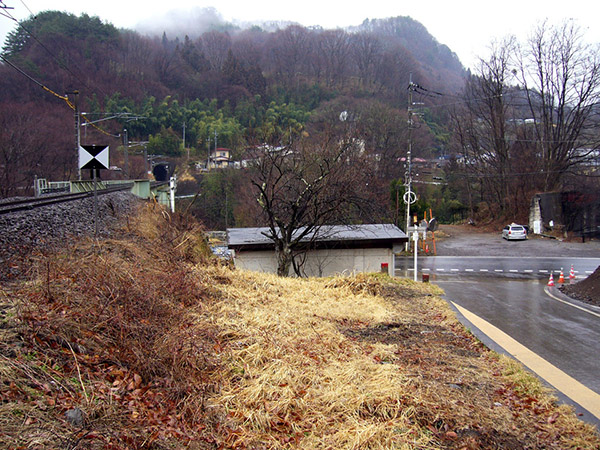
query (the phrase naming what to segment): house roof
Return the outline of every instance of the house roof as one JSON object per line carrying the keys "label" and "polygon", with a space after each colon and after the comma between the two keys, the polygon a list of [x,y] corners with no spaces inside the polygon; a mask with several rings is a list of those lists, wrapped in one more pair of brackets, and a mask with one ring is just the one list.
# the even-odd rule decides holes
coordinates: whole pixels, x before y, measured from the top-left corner
{"label": "house roof", "polygon": [[[368,247],[390,247],[394,244],[406,242],[408,238],[405,233],[393,224],[364,224],[362,225],[337,225],[323,226],[319,228],[314,239],[314,233],[310,233],[301,240],[301,242],[314,244],[315,248],[345,248]],[[244,250],[256,250],[273,249],[274,243],[268,236],[270,230],[267,226],[257,228],[227,228],[228,245],[229,249]],[[296,235],[302,230],[297,230]]]}

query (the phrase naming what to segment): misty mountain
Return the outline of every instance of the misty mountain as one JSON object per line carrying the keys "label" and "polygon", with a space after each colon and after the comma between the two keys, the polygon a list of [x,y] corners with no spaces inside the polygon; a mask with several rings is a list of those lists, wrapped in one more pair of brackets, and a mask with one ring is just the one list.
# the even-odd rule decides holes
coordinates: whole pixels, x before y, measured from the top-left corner
{"label": "misty mountain", "polygon": [[[436,88],[454,92],[462,88],[465,71],[457,55],[447,46],[438,42],[421,23],[407,16],[400,16],[383,19],[365,19],[360,25],[348,27],[344,30],[352,35],[367,34],[378,36],[388,47],[399,46],[408,50],[418,62],[424,72],[433,73],[432,82],[436,83]],[[173,10],[149,20],[140,23],[134,28],[141,33],[150,36],[161,36],[165,33],[169,38],[183,40],[186,36],[191,39],[196,39],[206,32],[217,31],[227,32],[233,34],[253,29],[273,33],[291,26],[302,27],[299,24],[287,21],[273,22],[227,22],[215,8],[193,8],[189,10]],[[319,27],[307,28],[316,32],[325,31]]]}
{"label": "misty mountain", "polygon": [[[131,141],[150,141],[158,151],[168,143],[172,153],[181,151],[182,126],[185,122],[185,144],[192,154],[203,154],[211,142],[210,133],[218,132],[220,142],[239,154],[248,146],[263,143],[275,145],[302,133],[310,121],[327,121],[349,109],[372,153],[394,152],[394,161],[401,161],[397,153],[403,149],[409,78],[423,88],[452,95],[462,86],[464,71],[454,52],[436,41],[421,24],[408,17],[368,20],[356,28],[332,30],[274,23],[248,26],[226,23],[215,9],[199,10],[185,21],[176,15],[167,17],[167,22],[148,23],[135,31],[118,28],[95,17],[48,10],[26,20],[10,33],[1,51],[4,60],[0,67],[0,116],[4,132],[0,136],[1,177],[10,189],[30,186],[34,176],[68,180],[76,168],[71,156],[76,145],[73,129],[74,110],[85,113],[85,118],[100,124],[85,127],[84,140],[119,146],[122,142],[122,131],[126,128]],[[426,154],[434,155],[444,147],[447,136],[442,108],[432,108],[423,118],[424,123],[414,134]],[[433,107],[441,98],[425,97],[416,100]],[[401,168],[389,165],[389,176],[396,176]],[[43,129],[43,144],[32,138]],[[180,26],[175,30],[167,24],[179,21]],[[380,127],[387,127],[389,134],[382,137]],[[141,117],[131,122],[129,116]]]}

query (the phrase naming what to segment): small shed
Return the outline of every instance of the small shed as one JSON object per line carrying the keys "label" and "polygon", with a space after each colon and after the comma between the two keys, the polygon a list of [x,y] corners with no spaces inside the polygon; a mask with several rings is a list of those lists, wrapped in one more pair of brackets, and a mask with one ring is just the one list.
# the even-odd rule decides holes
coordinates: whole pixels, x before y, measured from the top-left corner
{"label": "small shed", "polygon": [[[302,241],[303,245],[296,260],[300,263],[302,274],[306,276],[329,276],[341,273],[388,271],[391,276],[394,272],[394,254],[401,252],[408,239],[407,235],[393,224],[367,224],[365,225],[344,225],[322,226],[316,232],[305,237]],[[233,251],[235,266],[243,269],[273,273],[277,273],[277,258],[273,241],[268,238],[269,228],[261,227],[258,228],[227,228],[228,248]]]}

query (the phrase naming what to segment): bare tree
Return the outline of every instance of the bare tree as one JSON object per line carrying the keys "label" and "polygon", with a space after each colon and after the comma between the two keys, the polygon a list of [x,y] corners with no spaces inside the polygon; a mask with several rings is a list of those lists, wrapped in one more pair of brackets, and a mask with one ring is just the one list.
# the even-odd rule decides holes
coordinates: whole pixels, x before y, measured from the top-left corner
{"label": "bare tree", "polygon": [[470,77],[466,83],[464,93],[465,100],[463,112],[456,119],[455,129],[461,142],[462,152],[465,156],[465,167],[475,176],[479,178],[484,190],[491,196],[490,200],[499,205],[501,212],[511,210],[511,185],[509,181],[512,179],[511,137],[508,128],[512,120],[511,107],[508,101],[509,95],[509,79],[513,76],[509,59],[515,48],[514,38],[508,38],[501,42],[492,44],[490,58],[480,59],[477,74]]}
{"label": "bare tree", "polygon": [[361,84],[366,87],[374,81],[375,77],[375,72],[378,62],[381,57],[383,49],[381,42],[375,35],[366,33],[359,33],[351,36],[351,40],[352,44],[351,49],[351,56],[356,67]]}
{"label": "bare tree", "polygon": [[258,195],[258,201],[262,209],[266,224],[269,230],[266,234],[274,243],[278,261],[277,273],[281,276],[288,276],[292,265],[297,271],[301,264],[301,255],[306,241],[311,241],[323,225],[347,222],[357,211],[366,209],[367,201],[366,177],[368,173],[364,165],[359,163],[361,152],[353,138],[340,139],[331,136],[321,138],[318,142],[305,140],[285,149],[264,151],[253,170],[251,181]]}
{"label": "bare tree", "polygon": [[[74,172],[76,155],[73,149],[73,141],[61,131],[68,128],[71,116],[67,113],[62,117],[56,117],[47,111],[53,111],[46,105],[41,105],[37,103],[19,104],[11,104],[5,103],[0,108],[0,197],[7,197],[30,194],[35,176],[48,178],[52,175],[67,178]],[[39,121],[40,111],[46,112],[50,119],[43,122]]]}
{"label": "bare tree", "polygon": [[525,90],[536,136],[539,156],[543,164],[543,188],[546,192],[559,186],[563,176],[588,158],[591,152],[599,147],[597,132],[591,132],[592,127],[597,128],[593,115],[600,99],[600,64],[598,47],[584,44],[581,29],[570,20],[558,26],[551,27],[544,23],[535,30],[521,55],[519,69],[520,80]]}
{"label": "bare tree", "polygon": [[350,58],[350,42],[349,35],[343,30],[338,29],[336,30],[328,30],[321,32],[318,36],[316,41],[317,47],[317,57],[322,61],[325,73],[325,84],[332,86],[338,83],[343,83]]}
{"label": "bare tree", "polygon": [[288,84],[292,83],[299,76],[306,66],[308,57],[311,51],[310,40],[310,33],[306,28],[296,25],[292,25],[283,30],[274,33],[267,44],[267,61],[270,65],[272,70],[277,76],[282,78]]}
{"label": "bare tree", "polygon": [[209,63],[211,70],[218,72],[222,70],[224,62],[225,62],[230,48],[232,44],[231,38],[228,33],[215,31],[211,31],[203,34],[201,38],[197,41],[199,45],[201,41],[201,49],[203,52]]}

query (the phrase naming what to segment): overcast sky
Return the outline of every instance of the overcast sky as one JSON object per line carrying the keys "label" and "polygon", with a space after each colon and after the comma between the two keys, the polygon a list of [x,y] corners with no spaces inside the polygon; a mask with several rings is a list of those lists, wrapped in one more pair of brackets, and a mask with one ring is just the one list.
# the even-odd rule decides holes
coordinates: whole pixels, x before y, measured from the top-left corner
{"label": "overcast sky", "polygon": [[[592,43],[600,43],[600,27],[597,23],[599,18],[600,4],[597,0],[506,0],[499,2],[491,2],[483,0],[369,0],[365,1],[349,0],[175,0],[160,1],[152,0],[112,0],[96,1],[74,0],[0,0],[0,4],[15,9],[5,10],[18,20],[26,19],[31,14],[50,9],[68,12],[78,15],[83,12],[94,15],[120,28],[141,29],[151,23],[158,24],[172,21],[182,23],[203,8],[214,7],[226,21],[242,22],[269,21],[294,21],[306,26],[319,25],[325,28],[343,27],[360,24],[364,19],[409,16],[421,22],[435,38],[455,52],[466,67],[473,67],[477,57],[485,57],[490,41],[514,33],[520,41],[524,40],[536,24],[546,19],[552,24],[567,19],[574,19],[585,31],[586,40]],[[2,44],[8,32],[16,27],[15,22],[0,15],[0,37]]]}

